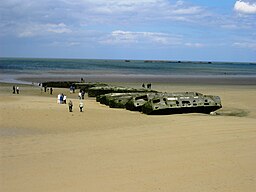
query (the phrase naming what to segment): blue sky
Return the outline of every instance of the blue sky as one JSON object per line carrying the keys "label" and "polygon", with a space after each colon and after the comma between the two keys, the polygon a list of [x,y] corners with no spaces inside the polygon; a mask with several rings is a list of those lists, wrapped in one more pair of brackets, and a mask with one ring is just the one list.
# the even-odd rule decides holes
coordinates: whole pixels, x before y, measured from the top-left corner
{"label": "blue sky", "polygon": [[212,0],[108,0],[9,0],[0,0],[0,57],[76,58],[111,59],[151,59],[174,60],[233,61],[245,61],[256,62],[256,0],[224,0],[218,1]]}

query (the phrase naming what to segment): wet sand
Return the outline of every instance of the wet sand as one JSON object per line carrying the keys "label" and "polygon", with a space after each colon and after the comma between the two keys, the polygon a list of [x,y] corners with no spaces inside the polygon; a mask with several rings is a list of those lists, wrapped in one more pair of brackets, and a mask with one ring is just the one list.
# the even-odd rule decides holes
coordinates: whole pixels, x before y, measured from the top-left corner
{"label": "wet sand", "polygon": [[[182,91],[195,91],[207,94],[219,95],[222,100],[223,107],[216,116],[201,114],[185,114],[162,116],[150,116],[121,109],[112,109],[98,103],[92,98],[86,98],[84,102],[85,108],[83,113],[79,113],[77,94],[69,94],[69,90],[63,89],[54,89],[53,95],[41,92],[39,87],[26,85],[20,87],[20,95],[12,94],[12,85],[0,84],[0,182],[0,191],[16,192],[29,191],[39,192],[100,191],[138,191],[142,192],[155,191],[197,192],[202,191],[223,191],[238,192],[242,191],[253,192],[256,188],[256,104],[255,100],[256,90],[256,85],[249,85],[191,84],[185,83],[179,84],[162,82],[154,83],[152,88],[159,91],[175,92]],[[59,105],[56,98],[58,93],[63,93],[74,102],[74,112],[69,114],[67,105]],[[130,82],[117,84],[140,88],[141,84]]]}
{"label": "wet sand", "polygon": [[[124,75],[116,74],[97,74],[99,75],[91,74],[84,74],[83,78],[88,82],[105,82],[114,83],[118,82],[125,83],[129,82],[135,84],[139,82],[142,83],[148,82],[153,83],[167,83],[170,85],[175,85],[179,84],[188,85],[195,85],[193,84],[202,85],[256,85],[256,76],[228,76],[224,75],[216,76],[200,76],[190,75],[192,76],[186,75],[171,75],[173,76],[167,75],[134,75],[132,74],[128,75],[122,74]],[[72,75],[68,76],[59,75],[59,76],[55,74],[50,76],[43,75],[42,77],[34,76],[30,75],[25,77],[21,77],[17,80],[31,82],[59,81],[79,81],[81,76],[82,75]]]}

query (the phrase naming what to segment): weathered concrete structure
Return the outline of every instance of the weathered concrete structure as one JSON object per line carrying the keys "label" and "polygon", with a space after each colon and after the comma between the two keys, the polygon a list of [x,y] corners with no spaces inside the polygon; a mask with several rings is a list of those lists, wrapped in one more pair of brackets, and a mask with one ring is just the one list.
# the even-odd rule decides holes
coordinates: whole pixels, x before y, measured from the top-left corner
{"label": "weathered concrete structure", "polygon": [[157,95],[161,93],[142,93],[137,95],[136,95],[129,100],[126,104],[126,108],[127,110],[136,111],[141,111],[143,105],[148,101]]}
{"label": "weathered concrete structure", "polygon": [[216,96],[208,95],[204,95],[200,93],[192,92],[186,92],[182,93],[177,93],[166,95],[167,94],[158,95],[146,102],[142,107],[142,112],[146,114],[169,114],[190,113],[204,113],[209,114],[209,113],[221,108],[222,107],[220,97]]}
{"label": "weathered concrete structure", "polygon": [[116,99],[121,100],[123,98],[127,98],[127,97],[131,98],[134,93],[108,93],[110,94],[99,95],[96,97],[96,101],[109,106],[111,101],[116,100]]}
{"label": "weathered concrete structure", "polygon": [[194,92],[165,93],[147,93],[114,93],[102,95],[97,97],[97,100],[103,104],[109,105],[110,107],[117,108],[125,108],[129,110],[137,111],[141,111],[146,114],[153,115],[160,114],[158,115],[165,114],[192,113],[205,113],[209,114],[209,113],[221,108],[222,107],[220,98],[217,96],[208,95],[204,95],[200,93]]}
{"label": "weathered concrete structure", "polygon": [[146,114],[152,115],[157,114],[166,114],[189,113],[206,113],[208,114],[221,108],[222,108],[221,101],[220,97],[211,95],[204,95],[200,93],[194,92],[163,93],[148,89],[143,88],[139,89],[124,87],[112,86],[102,83],[86,83],[66,81],[67,82],[49,82],[43,83],[43,86],[56,87],[62,87],[69,88],[70,85],[75,86],[75,88],[88,92],[88,97],[96,97],[96,100],[102,104],[107,105],[112,108],[125,108],[129,110],[136,111],[141,111]]}
{"label": "weathered concrete structure", "polygon": [[84,90],[86,92],[88,92],[89,89],[95,87],[101,87],[108,86],[107,84],[103,83],[97,83],[85,82],[87,83],[83,82],[84,83],[78,82],[80,83],[74,83],[75,88],[77,89]]}
{"label": "weathered concrete structure", "polygon": [[99,87],[95,87],[89,88],[88,92],[88,96],[91,97],[98,97],[96,96],[110,93],[134,93],[138,92],[136,93],[143,92],[156,92],[156,91],[149,89],[139,89],[123,87],[111,86],[97,86]]}
{"label": "weathered concrete structure", "polygon": [[145,93],[139,93],[135,92],[137,93],[111,93],[102,95],[98,95],[96,98],[96,101],[109,106],[112,108],[126,108],[127,102],[128,102],[135,97],[142,95],[145,95]]}
{"label": "weathered concrete structure", "polygon": [[70,86],[76,84],[74,83],[79,83],[76,81],[51,81],[47,82],[43,82],[42,85],[44,87],[49,87],[64,88],[69,88]]}

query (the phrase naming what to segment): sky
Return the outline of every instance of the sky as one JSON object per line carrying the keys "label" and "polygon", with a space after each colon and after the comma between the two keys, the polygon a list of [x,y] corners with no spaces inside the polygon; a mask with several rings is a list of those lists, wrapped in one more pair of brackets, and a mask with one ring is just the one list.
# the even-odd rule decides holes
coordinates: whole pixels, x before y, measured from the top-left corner
{"label": "sky", "polygon": [[25,57],[48,58],[74,58],[97,59],[132,59],[177,60],[210,61],[256,62],[256,0],[148,0],[0,0],[0,57]]}

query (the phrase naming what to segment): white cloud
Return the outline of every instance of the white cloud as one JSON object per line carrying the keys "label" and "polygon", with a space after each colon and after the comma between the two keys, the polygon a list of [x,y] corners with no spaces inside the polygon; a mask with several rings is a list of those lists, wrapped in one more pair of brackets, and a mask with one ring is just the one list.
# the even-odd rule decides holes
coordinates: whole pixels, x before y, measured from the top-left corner
{"label": "white cloud", "polygon": [[[0,23],[4,23],[3,29],[9,29],[9,31],[17,31],[24,36],[33,36],[37,33],[35,29],[27,29],[27,23],[36,23],[39,25],[46,25],[53,22],[56,26],[48,26],[48,32],[57,34],[64,33],[69,33],[70,29],[66,26],[58,26],[58,24],[60,23],[64,23],[69,26],[72,26],[72,30],[78,30],[82,26],[86,26],[107,25],[115,28],[121,25],[131,26],[145,24],[152,25],[153,22],[158,23],[171,24],[176,21],[184,23],[191,23],[199,25],[216,26],[231,26],[228,21],[235,19],[222,15],[211,14],[211,8],[207,9],[184,0],[57,0],[53,1],[47,0],[10,0],[1,2],[0,7],[1,12]],[[248,1],[252,2],[252,0],[236,1],[235,8],[241,12],[248,12],[252,13],[256,8],[256,3],[248,3]],[[24,25],[25,29],[22,31],[15,28],[20,25]],[[242,27],[240,23],[238,27]],[[1,31],[0,33],[5,33]]]}
{"label": "white cloud", "polygon": [[18,27],[18,36],[21,37],[31,37],[44,35],[53,34],[71,33],[73,31],[70,29],[63,23],[55,24],[49,23],[47,24],[29,24],[23,25]]}
{"label": "white cloud", "polygon": [[200,48],[206,46],[204,44],[200,43],[185,43],[185,46],[195,48]]}
{"label": "white cloud", "polygon": [[109,27],[116,28],[123,25],[130,27],[137,25],[145,24],[152,25],[152,22],[163,23],[169,23],[173,21],[188,22],[197,22],[201,18],[204,11],[201,7],[193,5],[181,0],[176,1],[174,0],[53,0],[9,0],[1,2],[0,7],[0,22],[3,26],[0,34],[9,35],[14,33],[21,37],[32,37],[48,33],[53,34],[71,33],[71,29],[67,26],[72,26],[72,31],[77,31],[83,28],[90,27],[91,30],[93,25],[98,30],[102,25]]}
{"label": "white cloud", "polygon": [[65,41],[54,41],[47,45],[47,46],[54,47],[72,47],[81,45],[81,43],[79,42],[75,42],[67,40]]}
{"label": "white cloud", "polygon": [[225,23],[219,26],[223,27],[221,28],[228,29],[238,29],[242,27],[240,26],[241,27],[238,26],[234,23],[229,23],[231,24],[227,23]]}
{"label": "white cloud", "polygon": [[233,46],[243,48],[247,48],[251,49],[256,50],[256,42],[235,42],[233,45]]}
{"label": "white cloud", "polygon": [[[212,7],[204,7],[188,2],[194,2],[191,0],[53,0],[7,0],[0,3],[0,37],[12,36],[25,37],[40,37],[44,37],[43,41],[54,42],[53,45],[57,45],[68,40],[69,44],[61,44],[67,46],[77,46],[79,41],[79,46],[86,45],[95,45],[98,41],[102,44],[114,45],[159,46],[170,46],[177,45],[185,47],[195,47],[199,48],[208,45],[209,34],[221,32],[226,35],[227,40],[231,30],[235,32],[241,32],[254,30],[256,26],[254,14],[234,14],[215,12],[214,14]],[[256,5],[252,0],[240,0],[235,3],[234,8],[238,13],[255,13]],[[235,46],[254,46],[250,44],[237,43],[233,45]],[[202,38],[197,37],[202,33]],[[122,30],[113,31],[117,28]],[[247,36],[251,37],[250,31]],[[140,32],[135,31],[140,30]]]}
{"label": "white cloud", "polygon": [[174,45],[181,44],[181,37],[177,36],[173,36],[169,34],[164,33],[148,32],[135,32],[118,30],[116,31],[114,31],[109,35],[100,41],[100,43],[105,44],[131,44],[145,44],[152,43],[160,45]]}
{"label": "white cloud", "polygon": [[255,3],[251,3],[247,1],[243,1],[239,0],[238,2],[237,0],[234,6],[234,10],[240,13],[249,14],[256,14],[256,3],[254,2]]}
{"label": "white cloud", "polygon": [[69,7],[80,7],[81,9],[85,8],[84,9],[91,14],[110,14],[113,16],[117,14],[124,13],[142,12],[146,9],[150,8],[152,11],[152,8],[164,3],[168,0],[72,0],[74,1],[66,0],[61,0],[59,1],[63,1],[64,4]]}
{"label": "white cloud", "polygon": [[61,34],[62,33],[68,33],[72,32],[71,29],[69,29],[64,23],[60,23],[58,24],[48,24],[44,27],[46,27],[46,31],[48,32]]}
{"label": "white cloud", "polygon": [[180,14],[184,15],[193,14],[197,14],[201,12],[202,10],[200,7],[194,6],[192,7],[181,8],[173,11],[174,14]]}

